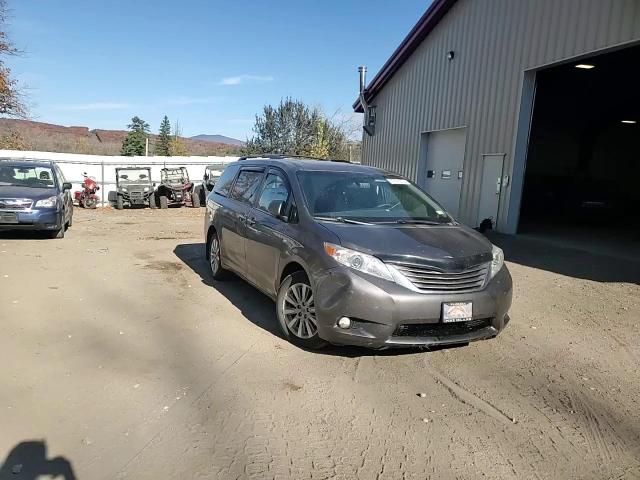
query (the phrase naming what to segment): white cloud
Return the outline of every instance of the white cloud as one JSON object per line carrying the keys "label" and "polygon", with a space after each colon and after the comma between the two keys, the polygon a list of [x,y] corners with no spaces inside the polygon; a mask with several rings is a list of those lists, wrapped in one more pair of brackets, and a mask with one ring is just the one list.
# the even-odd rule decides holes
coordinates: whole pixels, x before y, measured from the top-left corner
{"label": "white cloud", "polygon": [[94,103],[79,104],[61,105],[56,108],[57,110],[76,111],[119,110],[128,109],[132,108],[132,104],[121,102],[92,102]]}
{"label": "white cloud", "polygon": [[235,76],[222,78],[219,83],[219,85],[230,86],[245,84],[250,83],[265,83],[273,81],[275,77],[269,76],[264,76],[245,74]]}

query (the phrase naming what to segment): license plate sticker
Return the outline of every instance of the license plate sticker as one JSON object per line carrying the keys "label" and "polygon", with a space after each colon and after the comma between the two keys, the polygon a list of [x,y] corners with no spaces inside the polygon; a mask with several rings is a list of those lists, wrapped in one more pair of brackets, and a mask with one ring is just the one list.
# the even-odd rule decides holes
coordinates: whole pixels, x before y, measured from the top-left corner
{"label": "license plate sticker", "polygon": [[14,224],[18,223],[18,221],[17,214],[12,212],[0,212],[0,223],[9,224]]}
{"label": "license plate sticker", "polygon": [[442,319],[444,323],[462,322],[471,320],[473,315],[472,306],[472,302],[454,302],[450,303],[442,303]]}

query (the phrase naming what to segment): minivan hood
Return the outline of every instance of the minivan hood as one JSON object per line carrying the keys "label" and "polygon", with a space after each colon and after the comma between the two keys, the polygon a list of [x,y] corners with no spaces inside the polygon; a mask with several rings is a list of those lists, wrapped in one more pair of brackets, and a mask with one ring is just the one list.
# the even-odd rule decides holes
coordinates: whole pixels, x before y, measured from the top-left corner
{"label": "minivan hood", "polygon": [[463,270],[492,260],[492,244],[483,236],[470,228],[460,225],[429,226],[425,225],[357,225],[321,222],[323,226],[338,236],[341,246],[373,255],[387,262],[404,262],[420,264],[450,271]]}
{"label": "minivan hood", "polygon": [[57,195],[57,191],[56,188],[37,188],[18,186],[0,186],[0,198],[7,198],[30,199],[35,201]]}

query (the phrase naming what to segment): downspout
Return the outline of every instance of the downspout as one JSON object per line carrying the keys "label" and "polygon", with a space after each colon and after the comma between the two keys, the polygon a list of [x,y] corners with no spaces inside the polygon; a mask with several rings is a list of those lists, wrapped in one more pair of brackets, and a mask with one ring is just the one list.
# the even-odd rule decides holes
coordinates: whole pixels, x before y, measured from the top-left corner
{"label": "downspout", "polygon": [[370,136],[372,136],[374,132],[374,126],[370,124],[369,111],[369,107],[365,97],[366,83],[366,74],[367,70],[366,66],[358,66],[359,78],[359,98],[364,112],[363,119],[363,128],[366,133]]}

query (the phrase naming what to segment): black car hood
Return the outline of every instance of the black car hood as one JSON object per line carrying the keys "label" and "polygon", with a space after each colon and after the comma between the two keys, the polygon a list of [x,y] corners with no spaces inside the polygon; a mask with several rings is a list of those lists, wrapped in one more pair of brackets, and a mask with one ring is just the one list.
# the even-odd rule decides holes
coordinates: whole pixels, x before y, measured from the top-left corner
{"label": "black car hood", "polygon": [[470,228],[459,225],[428,226],[424,225],[356,225],[327,222],[321,222],[323,226],[337,235],[342,246],[373,255],[385,261],[415,263],[450,271],[463,270],[492,260],[492,245],[485,237]]}
{"label": "black car hood", "polygon": [[0,198],[29,199],[35,201],[48,198],[52,196],[56,196],[58,193],[56,188],[38,188],[19,186],[0,186]]}

